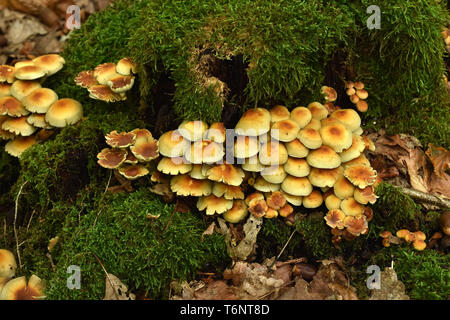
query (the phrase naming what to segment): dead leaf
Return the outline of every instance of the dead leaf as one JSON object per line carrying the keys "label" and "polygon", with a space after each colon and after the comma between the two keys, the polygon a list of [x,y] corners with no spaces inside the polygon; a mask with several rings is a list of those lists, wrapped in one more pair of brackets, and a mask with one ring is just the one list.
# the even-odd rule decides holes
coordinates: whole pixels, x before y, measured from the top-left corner
{"label": "dead leaf", "polygon": [[133,293],[129,293],[128,290],[127,286],[122,283],[119,278],[118,278],[114,275],[110,273],[108,273],[106,277],[106,281],[105,296],[102,300],[135,300],[135,296]]}
{"label": "dead leaf", "polygon": [[258,218],[252,215],[250,215],[243,227],[245,236],[236,246],[236,239],[233,238],[229,228],[226,235],[226,241],[230,257],[234,260],[244,260],[248,259],[251,254],[255,252],[256,246],[257,236],[261,228],[263,222],[262,218]]}
{"label": "dead leaf", "polygon": [[410,179],[410,183],[413,188],[417,190],[425,193],[429,193],[429,187],[423,177],[419,174],[419,170],[426,171],[427,162],[424,154],[422,150],[414,149],[410,151],[408,156],[403,156],[398,159],[406,165]]}
{"label": "dead leaf", "polygon": [[428,157],[432,163],[434,168],[434,172],[440,177],[443,178],[447,175],[446,171],[449,170],[450,162],[450,151],[447,150],[442,147],[437,147],[430,143],[429,142],[428,147],[428,148],[425,153]]}
{"label": "dead leaf", "polygon": [[209,283],[204,287],[199,290],[194,292],[194,297],[198,300],[238,300],[239,298],[234,293],[231,287],[228,286],[225,281],[221,280],[217,280],[219,281],[214,281]]}
{"label": "dead leaf", "polygon": [[212,235],[214,232],[215,226],[215,222],[212,222],[206,230],[202,233],[201,237],[201,241],[202,243],[205,235]]}

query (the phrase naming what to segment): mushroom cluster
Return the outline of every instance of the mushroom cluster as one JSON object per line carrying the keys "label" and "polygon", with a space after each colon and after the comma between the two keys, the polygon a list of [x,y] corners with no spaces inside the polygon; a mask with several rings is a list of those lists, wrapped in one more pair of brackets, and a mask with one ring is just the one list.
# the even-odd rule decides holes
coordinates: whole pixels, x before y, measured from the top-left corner
{"label": "mushroom cluster", "polygon": [[59,99],[58,95],[52,90],[41,85],[45,78],[54,74],[63,68],[65,62],[63,58],[56,54],[47,54],[31,60],[19,61],[14,66],[0,65],[0,139],[9,140],[5,146],[5,150],[12,156],[19,157],[26,149],[47,137],[50,129],[63,127],[77,122],[82,118],[83,109],[80,103],[70,98]]}
{"label": "mushroom cluster", "polygon": [[14,255],[8,250],[4,249],[0,249],[0,300],[35,300],[43,297],[44,283],[39,277],[32,275],[27,282],[25,276],[14,278],[17,265]]}
{"label": "mushroom cluster", "polygon": [[145,165],[159,156],[159,145],[158,140],[154,139],[151,132],[146,129],[135,129],[129,132],[123,132],[119,133],[115,130],[109,133],[105,136],[106,142],[111,148],[104,148],[97,156],[99,165],[105,168],[116,170],[128,180],[133,180],[146,175],[150,172]]}
{"label": "mushroom cluster", "polygon": [[[377,198],[373,189],[377,174],[363,153],[367,149],[374,150],[374,143],[362,134],[360,116],[352,109],[337,109],[330,114],[327,108],[319,102],[312,102],[307,107],[299,106],[290,111],[284,106],[278,105],[269,110],[262,108],[254,108],[245,112],[234,129],[225,129],[223,123],[214,123],[210,126],[202,121],[183,121],[177,129],[165,133],[159,138],[160,158],[157,167],[158,172],[169,177],[171,191],[178,196],[198,196],[197,207],[200,211],[205,210],[207,215],[220,214],[229,222],[236,223],[244,219],[249,212],[257,217],[274,218],[278,216],[288,218],[293,216],[294,207],[317,208],[324,204],[329,210],[324,219],[332,229],[336,240],[342,236],[349,240],[368,231],[368,223],[372,217],[372,210],[365,205],[374,203]],[[332,102],[337,97],[334,89],[327,87],[323,92],[329,92],[325,101]],[[244,197],[249,189],[251,194]]]}
{"label": "mushroom cluster", "polygon": [[355,105],[358,111],[362,112],[366,112],[368,109],[368,105],[366,101],[368,94],[367,90],[364,89],[364,83],[360,81],[356,82],[351,81],[347,81],[346,86],[346,93],[349,97],[351,102]]}
{"label": "mushroom cluster", "polygon": [[131,89],[135,81],[136,67],[135,63],[129,58],[123,58],[116,63],[109,62],[98,65],[92,70],[82,71],[76,76],[74,80],[77,85],[87,89],[89,93],[89,97],[95,99],[107,102],[113,102],[126,100],[126,92]]}
{"label": "mushroom cluster", "polygon": [[386,230],[380,233],[380,237],[382,238],[382,243],[384,247],[389,247],[391,243],[395,244],[399,244],[403,242],[410,244],[412,244],[414,249],[420,251],[424,250],[427,246],[426,241],[426,235],[422,231],[418,231],[412,232],[406,229],[401,229],[396,232],[396,236],[393,236],[391,232]]}

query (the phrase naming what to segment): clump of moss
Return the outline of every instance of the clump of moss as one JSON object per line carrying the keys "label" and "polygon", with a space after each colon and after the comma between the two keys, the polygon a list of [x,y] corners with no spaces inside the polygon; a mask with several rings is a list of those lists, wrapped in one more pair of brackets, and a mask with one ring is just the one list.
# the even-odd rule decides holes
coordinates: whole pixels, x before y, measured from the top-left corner
{"label": "clump of moss", "polygon": [[390,267],[392,263],[397,274],[399,280],[405,284],[406,292],[411,299],[430,300],[446,300],[450,291],[450,274],[448,271],[448,266],[450,262],[450,257],[435,250],[427,249],[423,251],[417,251],[408,246],[391,246],[380,250],[375,254],[363,265],[352,272],[353,284],[358,288],[358,297],[366,298],[370,295],[370,291],[366,285],[366,281],[369,274],[366,273],[367,267],[371,265],[377,265],[382,271],[386,267]]}
{"label": "clump of moss", "polygon": [[[223,236],[216,234],[205,237],[201,242],[201,236],[207,226],[202,217],[191,213],[175,213],[171,221],[169,221],[175,206],[162,203],[159,197],[153,194],[146,188],[141,188],[132,193],[107,194],[103,197],[94,198],[86,189],[83,193],[87,195],[78,199],[76,205],[61,207],[48,213],[46,225],[59,223],[61,227],[50,230],[43,229],[44,223],[40,222],[35,223],[27,234],[29,239],[22,250],[23,261],[26,268],[21,272],[29,274],[34,273],[47,280],[46,296],[50,299],[102,299],[105,292],[105,274],[96,256],[107,271],[117,276],[133,290],[137,289],[153,299],[164,299],[168,297],[169,282],[175,279],[193,279],[199,270],[223,270],[230,261]],[[81,289],[67,289],[67,268],[72,265],[78,265],[81,270]],[[59,242],[51,252],[55,267],[53,272],[50,262],[46,256],[48,240],[55,236],[59,236]],[[156,219],[148,219],[147,214],[160,216]]]}

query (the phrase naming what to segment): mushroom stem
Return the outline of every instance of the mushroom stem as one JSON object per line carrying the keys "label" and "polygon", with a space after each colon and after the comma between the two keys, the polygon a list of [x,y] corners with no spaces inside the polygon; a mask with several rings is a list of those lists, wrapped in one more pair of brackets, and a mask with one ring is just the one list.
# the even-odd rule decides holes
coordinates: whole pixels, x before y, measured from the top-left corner
{"label": "mushroom stem", "polygon": [[417,190],[402,187],[394,186],[397,188],[403,193],[409,196],[414,199],[443,208],[445,209],[450,207],[450,200],[444,199],[437,196],[422,192]]}

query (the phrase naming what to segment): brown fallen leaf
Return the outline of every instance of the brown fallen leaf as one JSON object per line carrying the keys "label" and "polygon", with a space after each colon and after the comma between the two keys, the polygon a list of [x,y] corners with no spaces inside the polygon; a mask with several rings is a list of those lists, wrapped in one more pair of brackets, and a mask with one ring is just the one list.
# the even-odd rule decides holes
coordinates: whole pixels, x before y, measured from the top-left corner
{"label": "brown fallen leaf", "polygon": [[421,169],[423,173],[426,168],[427,164],[425,155],[422,150],[414,149],[410,151],[408,156],[400,156],[399,161],[404,163],[407,167],[408,173],[410,179],[410,183],[413,188],[422,192],[428,193],[430,188],[427,183],[424,179],[419,173]]}
{"label": "brown fallen leaf", "polygon": [[107,273],[106,280],[105,295],[103,299],[104,300],[135,300],[135,296],[133,293],[129,293],[128,291],[128,287],[121,282],[119,278],[118,278],[114,275],[110,273]]}
{"label": "brown fallen leaf", "polygon": [[208,235],[212,235],[214,233],[215,227],[215,222],[212,222],[206,230],[202,233],[201,238],[201,242],[203,242],[204,236]]}
{"label": "brown fallen leaf", "polygon": [[439,177],[443,178],[447,175],[446,171],[448,171],[450,167],[450,151],[447,150],[442,147],[437,147],[430,143],[429,142],[428,147],[428,148],[425,153],[428,157],[432,163],[434,168],[434,173],[436,173]]}
{"label": "brown fallen leaf", "polygon": [[240,298],[235,295],[231,287],[227,285],[226,281],[222,280],[218,280],[210,282],[205,286],[199,290],[194,292],[194,298],[198,300],[237,300]]}

